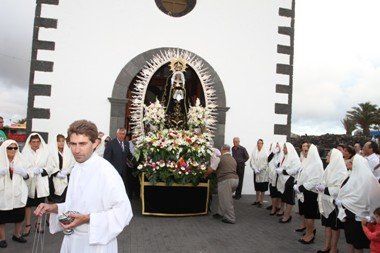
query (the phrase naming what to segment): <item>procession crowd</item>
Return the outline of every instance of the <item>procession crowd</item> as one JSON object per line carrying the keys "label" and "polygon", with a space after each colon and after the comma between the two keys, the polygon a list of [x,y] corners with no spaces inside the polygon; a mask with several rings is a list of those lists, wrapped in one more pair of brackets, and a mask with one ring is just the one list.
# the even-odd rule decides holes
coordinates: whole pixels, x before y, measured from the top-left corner
{"label": "procession crowd", "polygon": [[[5,224],[14,222],[14,228],[12,240],[17,243],[26,243],[32,228],[39,234],[43,234],[46,225],[50,226],[50,231],[63,229],[58,225],[55,229],[48,219],[39,219],[32,225],[32,210],[47,203],[52,204],[64,205],[67,196],[69,180],[75,180],[71,178],[74,167],[79,164],[84,167],[86,160],[95,160],[92,156],[101,157],[105,154],[109,158],[111,163],[115,162],[117,153],[112,149],[112,139],[97,131],[96,126],[85,121],[78,124],[77,128],[91,129],[81,135],[87,136],[86,142],[79,142],[79,148],[75,149],[75,143],[71,142],[69,148],[68,141],[64,135],[58,134],[51,138],[48,145],[39,133],[31,133],[28,137],[22,150],[17,142],[8,138],[5,134],[1,134],[0,159],[0,248],[7,248],[5,237]],[[94,175],[99,174],[102,167],[111,167],[114,174],[99,179],[105,182],[107,177],[113,178],[120,169],[120,175],[125,180],[124,170],[119,167],[115,170],[110,163],[104,163],[102,158],[98,169],[96,168],[97,173],[93,173],[86,178],[92,178],[91,182],[86,182],[86,188],[91,189],[90,184],[96,182]],[[125,129],[116,133],[123,138],[122,147],[118,146],[120,150],[120,155],[126,156],[131,148],[126,140],[126,133]],[[125,197],[118,192],[116,197],[118,201],[125,201],[126,195],[125,181],[120,180]],[[132,213],[129,202],[123,208],[125,217],[131,219]],[[84,144],[89,146],[87,154],[83,154]],[[96,206],[97,200],[87,204],[86,208],[92,205]],[[82,175],[79,183],[84,184],[85,180]],[[111,205],[107,208],[113,208],[111,212],[116,212],[116,208]],[[108,194],[106,198],[112,201],[112,194]],[[90,202],[93,196],[87,196],[86,201]],[[3,120],[0,116],[1,125],[0,132],[2,128]],[[94,189],[99,189],[100,185],[95,185]],[[78,150],[76,154],[71,148]],[[76,207],[77,211],[84,207]],[[101,203],[107,202],[102,198]],[[35,211],[36,216],[40,211]],[[106,148],[108,141],[110,145]],[[74,195],[80,194],[76,191]],[[45,213],[50,213],[48,209]],[[117,184],[119,179],[116,178]]]}
{"label": "procession crowd", "polygon": [[325,247],[317,252],[339,252],[337,247],[341,229],[343,229],[348,247],[348,252],[362,252],[366,248],[371,248],[371,252],[380,252],[380,160],[378,143],[374,141],[368,141],[363,147],[358,143],[353,146],[342,144],[330,150],[326,158],[327,166],[324,166],[316,146],[306,141],[302,143],[300,155],[289,141],[283,144],[271,143],[269,149],[265,148],[263,140],[259,139],[250,157],[245,148],[240,145],[240,139],[236,137],[232,148],[225,144],[220,151],[215,149],[208,175],[215,171],[218,178],[218,186],[219,204],[217,213],[212,216],[226,223],[235,223],[235,215],[232,198],[237,200],[241,198],[241,188],[243,181],[245,164],[248,160],[253,172],[253,176],[256,200],[252,205],[262,208],[264,204],[264,194],[269,189],[271,200],[271,205],[267,207],[271,216],[280,216],[279,223],[284,224],[292,221],[292,209],[298,203],[298,213],[301,218],[301,225],[294,231],[303,234],[298,241],[303,244],[310,244],[314,242],[316,233],[315,220],[320,220],[325,229]]}
{"label": "procession crowd", "polygon": [[[118,129],[114,139],[99,133],[95,125],[89,121],[81,120],[71,124],[66,137],[60,133],[52,137],[48,145],[38,133],[30,134],[21,153],[18,143],[2,135],[0,150],[0,248],[8,247],[5,238],[5,224],[14,222],[13,241],[24,244],[32,229],[31,218],[33,208],[38,207],[33,213],[40,217],[45,214],[50,214],[50,231],[54,233],[63,229],[74,228],[79,232],[69,238],[65,238],[60,252],[69,252],[73,249],[86,248],[117,251],[116,237],[130,221],[133,215],[127,195],[131,198],[139,193],[131,172],[134,149],[133,143],[128,140],[126,130],[122,128]],[[302,145],[300,155],[291,143],[273,143],[266,149],[263,140],[259,139],[250,157],[240,141],[236,136],[231,147],[225,143],[220,150],[215,149],[205,178],[215,172],[218,183],[218,210],[212,217],[233,225],[236,221],[233,203],[241,198],[245,164],[248,160],[253,172],[254,187],[256,192],[254,205],[261,209],[264,205],[264,194],[269,190],[272,204],[267,207],[271,216],[279,216],[279,223],[284,224],[292,221],[293,208],[297,204],[302,222],[296,231],[302,234],[298,242],[309,245],[315,241],[315,221],[320,219],[325,229],[325,247],[317,252],[339,252],[337,247],[341,229],[343,228],[349,252],[362,252],[366,248],[371,248],[371,252],[380,252],[380,161],[378,144],[374,141],[369,141],[363,146],[340,145],[330,150],[326,158],[327,166],[324,166],[316,146],[305,141]],[[66,227],[58,222],[57,215],[74,209],[80,213],[69,216],[76,220]],[[41,224],[41,218],[33,226],[37,233],[44,233],[45,224]],[[93,173],[95,166],[97,173]]]}

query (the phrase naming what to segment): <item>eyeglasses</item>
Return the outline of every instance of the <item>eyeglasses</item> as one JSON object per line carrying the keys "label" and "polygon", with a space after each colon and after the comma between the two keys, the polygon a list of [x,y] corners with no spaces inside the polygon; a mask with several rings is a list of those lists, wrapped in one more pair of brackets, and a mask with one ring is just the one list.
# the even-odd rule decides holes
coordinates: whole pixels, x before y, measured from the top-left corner
{"label": "eyeglasses", "polygon": [[18,150],[18,147],[8,147],[5,149],[10,150]]}

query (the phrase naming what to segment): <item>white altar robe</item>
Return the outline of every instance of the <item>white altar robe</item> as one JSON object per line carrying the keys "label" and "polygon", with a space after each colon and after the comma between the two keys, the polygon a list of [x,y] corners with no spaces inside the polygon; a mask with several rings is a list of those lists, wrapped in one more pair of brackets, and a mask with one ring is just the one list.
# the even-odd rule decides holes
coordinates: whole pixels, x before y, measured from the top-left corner
{"label": "white altar robe", "polygon": [[60,253],[112,253],[117,252],[117,235],[121,233],[124,227],[128,225],[133,216],[131,206],[123,182],[121,178],[113,166],[107,161],[94,153],[85,163],[76,163],[72,171],[69,184],[65,203],[58,204],[58,214],[52,214],[50,217],[50,232],[53,234],[62,230],[58,220],[58,215],[68,211],[76,211],[82,214],[90,214],[90,222],[75,228],[73,235],[65,235],[63,241]]}

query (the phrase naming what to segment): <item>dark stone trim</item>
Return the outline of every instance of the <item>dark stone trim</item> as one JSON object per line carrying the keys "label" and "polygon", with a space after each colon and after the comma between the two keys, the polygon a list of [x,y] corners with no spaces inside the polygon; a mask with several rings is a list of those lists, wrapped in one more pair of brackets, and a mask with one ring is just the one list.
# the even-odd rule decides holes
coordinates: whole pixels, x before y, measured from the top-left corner
{"label": "dark stone trim", "polygon": [[275,124],[274,127],[274,134],[277,135],[285,135],[287,136],[289,134],[290,130],[290,125]]}
{"label": "dark stone trim", "polygon": [[278,33],[281,34],[286,35],[293,36],[293,29],[294,28],[290,27],[279,26],[278,29]]}
{"label": "dark stone trim", "polygon": [[277,84],[276,85],[276,93],[289,94],[290,92],[290,87],[289,85]]}
{"label": "dark stone trim", "polygon": [[289,46],[281,45],[277,45],[277,53],[290,55],[293,54],[293,49]]}
{"label": "dark stone trim", "polygon": [[34,72],[35,71],[52,72],[53,71],[53,67],[54,63],[50,61],[32,60],[31,64],[31,68]]}
{"label": "dark stone trim", "polygon": [[278,33],[281,34],[290,36],[290,46],[282,45],[277,45],[277,53],[282,54],[286,54],[290,56],[289,60],[289,64],[280,64],[280,63],[276,65],[276,73],[290,76],[289,77],[289,85],[276,84],[276,93],[284,94],[288,94],[288,104],[275,103],[275,114],[287,114],[287,125],[277,124],[274,125],[274,134],[281,135],[286,135],[288,141],[290,140],[291,130],[292,104],[293,80],[293,72],[294,50],[294,35],[295,13],[295,0],[292,0],[292,5],[291,9],[283,8],[279,8],[279,16],[291,18],[291,23],[290,27],[280,26],[278,28]]}
{"label": "dark stone trim", "polygon": [[193,10],[195,6],[197,1],[195,0],[188,0],[187,3],[186,9],[181,12],[177,13],[172,13],[165,8],[162,2],[162,0],[155,0],[155,2],[158,8],[164,13],[169,16],[174,17],[181,17],[189,13]]}
{"label": "dark stone trim", "polygon": [[51,85],[39,84],[35,84],[29,87],[31,90],[31,94],[34,96],[50,96],[51,94]]}
{"label": "dark stone trim", "polygon": [[36,3],[39,4],[46,4],[53,5],[57,5],[59,4],[59,0],[37,0]]}
{"label": "dark stone trim", "polygon": [[293,71],[293,67],[292,65],[284,64],[277,64],[276,67],[276,73],[279,74],[292,75]]}
{"label": "dark stone trim", "polygon": [[275,113],[278,114],[284,114],[288,115],[290,112],[290,108],[288,104],[276,103],[275,104]]}
{"label": "dark stone trim", "polygon": [[50,109],[42,108],[33,108],[31,113],[34,119],[50,119]]}
{"label": "dark stone trim", "polygon": [[37,17],[36,16],[34,25],[39,27],[50,28],[57,28],[57,19],[45,18]]}
{"label": "dark stone trim", "polygon": [[292,9],[280,8],[279,9],[279,16],[294,18],[294,11]]}
{"label": "dark stone trim", "polygon": [[[39,27],[50,28],[57,28],[57,19],[45,18],[41,18],[41,10],[42,4],[55,5],[59,5],[59,0],[36,0],[36,4],[34,21],[33,30],[33,40],[31,56],[31,60],[29,80],[28,100],[27,109],[27,133],[30,134],[32,129],[32,121],[34,118],[41,119],[50,119],[50,109],[44,108],[35,108],[34,106],[35,96],[51,96],[51,84],[34,84],[35,71],[52,72],[54,66],[54,62],[37,60],[37,56],[38,50],[55,50],[55,42],[49,41],[42,41],[38,39]],[[47,142],[48,139],[48,133],[40,133]]]}
{"label": "dark stone trim", "polygon": [[45,41],[38,40],[34,43],[34,47],[37,49],[46,50],[55,50],[55,42],[49,41]]}

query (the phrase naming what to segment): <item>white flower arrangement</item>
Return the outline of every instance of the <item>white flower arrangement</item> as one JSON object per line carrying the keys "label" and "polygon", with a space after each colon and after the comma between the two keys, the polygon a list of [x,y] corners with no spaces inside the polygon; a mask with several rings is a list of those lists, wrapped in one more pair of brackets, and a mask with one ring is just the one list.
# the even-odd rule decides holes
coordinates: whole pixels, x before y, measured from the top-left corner
{"label": "white flower arrangement", "polygon": [[143,122],[148,125],[153,126],[157,128],[162,129],[165,121],[165,110],[164,108],[158,100],[155,101],[157,102],[153,103],[152,103],[148,106],[144,105],[144,115]]}
{"label": "white flower arrangement", "polygon": [[215,118],[212,113],[213,109],[214,108],[204,107],[202,106],[200,101],[199,98],[197,98],[195,106],[191,106],[189,109],[188,116],[188,125],[190,129],[194,129],[201,128],[210,127],[214,126],[216,122]]}

